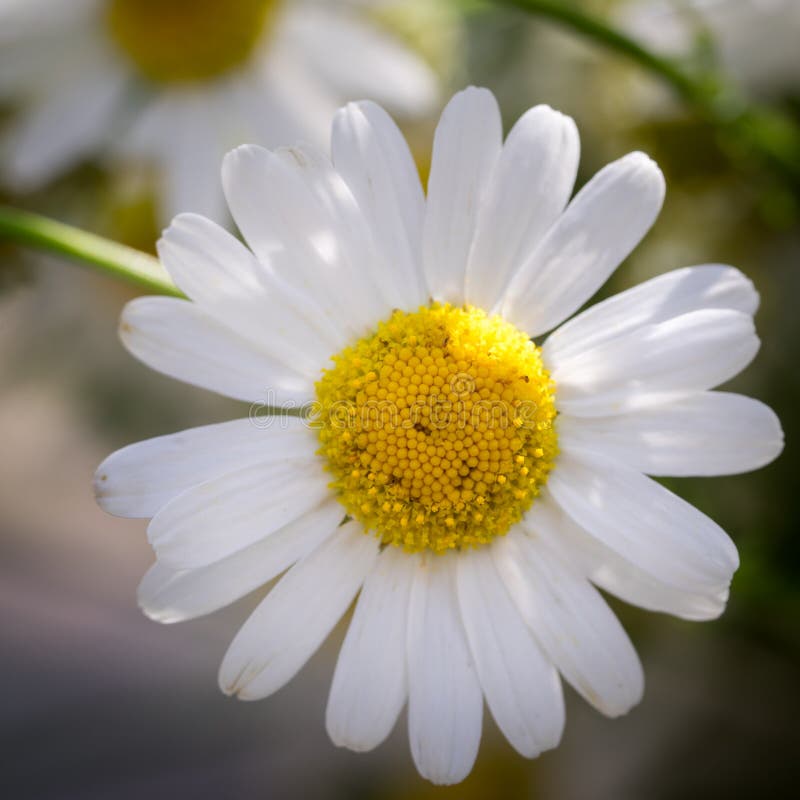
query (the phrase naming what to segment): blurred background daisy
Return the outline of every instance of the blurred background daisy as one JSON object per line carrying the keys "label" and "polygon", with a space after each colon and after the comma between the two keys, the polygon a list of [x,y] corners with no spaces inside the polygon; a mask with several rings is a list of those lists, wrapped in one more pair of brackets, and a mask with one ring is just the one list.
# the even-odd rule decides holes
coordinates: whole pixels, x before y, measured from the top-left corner
{"label": "blurred background daisy", "polygon": [[739,85],[755,93],[768,96],[800,90],[800,48],[797,43],[800,32],[800,4],[793,0],[649,0],[645,2],[624,4],[620,18],[626,27],[638,37],[661,53],[684,57],[705,51],[719,59],[720,64]]}
{"label": "blurred background daisy", "polygon": [[440,77],[399,25],[392,26],[392,5],[382,0],[234,0],[224,3],[208,0],[0,0],[0,94],[17,107],[2,143],[3,179],[10,188],[25,191],[40,187],[85,160],[101,158],[152,170],[158,219],[163,224],[181,211],[191,210],[225,219],[217,166],[225,152],[245,140],[273,147],[299,138],[322,146],[326,141],[330,116],[343,101],[364,96],[375,97],[405,118],[419,118],[435,109]]}
{"label": "blurred background daisy", "polygon": [[[398,119],[425,177],[434,122],[451,91],[470,82],[492,88],[500,103],[506,128],[528,107],[544,102],[574,117],[582,133],[578,188],[604,164],[635,148],[651,154],[666,173],[668,192],[659,222],[599,295],[605,297],[683,263],[733,263],[754,281],[762,297],[756,320],[763,344],[756,364],[723,388],[757,397],[777,410],[787,437],[781,459],[753,475],[664,482],[730,532],[742,556],[725,616],[703,627],[611,602],[637,646],[649,683],[643,703],[626,717],[610,722],[566,692],[569,725],[560,747],[531,762],[519,758],[494,728],[487,728],[473,775],[452,791],[425,785],[410,763],[404,724],[368,759],[331,746],[323,726],[325,701],[344,628],[340,626],[294,682],[264,704],[241,704],[220,696],[213,678],[231,635],[262,598],[258,592],[217,615],[170,629],[145,620],[132,598],[152,556],[138,522],[107,517],[94,503],[90,477],[105,454],[132,441],[242,415],[242,407],[159,376],[128,358],[115,336],[119,309],[135,292],[109,279],[0,242],[0,578],[4,759],[0,795],[16,798],[482,798],[791,798],[800,779],[795,740],[800,662],[800,515],[795,501],[800,463],[800,321],[794,303],[800,292],[800,188],[761,163],[631,62],[541,18],[493,3],[432,0],[234,2],[123,0],[0,0],[0,202],[33,209],[150,251],[172,210],[201,210],[227,222],[218,202],[220,153],[246,141],[272,146],[302,139],[326,146],[331,112],[346,101],[368,97],[387,106]],[[787,0],[697,0],[668,4],[655,0],[584,0],[578,4],[696,71],[710,65],[728,75],[735,90],[800,121],[797,2]],[[677,14],[650,26],[632,19]],[[211,18],[213,49],[202,45]]]}

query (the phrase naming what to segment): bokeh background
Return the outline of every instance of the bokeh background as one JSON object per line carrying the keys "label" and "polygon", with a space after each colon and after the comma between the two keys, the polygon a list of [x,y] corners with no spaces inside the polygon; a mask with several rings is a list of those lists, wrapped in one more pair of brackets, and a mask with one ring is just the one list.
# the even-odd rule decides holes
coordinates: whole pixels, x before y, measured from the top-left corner
{"label": "bokeh background", "polygon": [[[342,625],[292,683],[269,700],[249,705],[223,697],[216,685],[217,666],[237,627],[259,600],[258,593],[211,617],[165,628],[144,618],[135,604],[136,585],[152,559],[141,522],[109,518],[94,505],[90,482],[95,466],[112,450],[132,441],[241,415],[242,407],[152,373],[129,357],[116,339],[116,317],[135,290],[55,258],[0,244],[0,798],[509,798],[595,799],[797,797],[800,784],[800,513],[800,450],[800,187],[674,97],[663,83],[616,53],[531,14],[492,4],[414,1],[380,9],[379,22],[432,67],[441,95],[424,114],[400,115],[424,176],[435,117],[449,92],[471,82],[494,90],[508,126],[529,106],[544,101],[576,118],[584,151],[578,183],[627,150],[643,149],[659,160],[669,183],[664,211],[652,232],[602,291],[610,294],[670,268],[711,261],[735,264],[755,281],[763,300],[756,321],[763,343],[759,358],[728,387],[758,397],[776,409],[788,442],[781,459],[756,474],[668,483],[720,523],[736,540],[742,559],[726,614],[716,622],[696,625],[614,603],[640,652],[648,681],[643,703],[621,720],[606,720],[567,690],[567,724],[562,746],[530,763],[517,756],[488,722],[475,771],[461,786],[438,790],[416,776],[408,751],[404,721],[377,752],[360,756],[332,747],[324,731],[324,709]],[[578,3],[643,37],[654,48],[683,53],[687,63],[714,58],[741,95],[800,122],[800,17],[795,0],[694,0],[700,15],[660,18],[665,2]],[[37,189],[13,192],[0,177],[0,202],[34,210],[152,252],[159,228],[153,184],[141,172],[119,169],[92,154]],[[20,101],[8,98],[0,114],[0,134],[14,124]]]}

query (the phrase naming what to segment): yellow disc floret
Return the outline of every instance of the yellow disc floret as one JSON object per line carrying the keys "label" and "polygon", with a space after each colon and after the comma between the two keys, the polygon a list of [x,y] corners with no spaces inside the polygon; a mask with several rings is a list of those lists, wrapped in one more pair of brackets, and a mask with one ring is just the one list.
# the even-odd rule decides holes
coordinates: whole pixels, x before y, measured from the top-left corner
{"label": "yellow disc floret", "polygon": [[554,385],[542,363],[540,351],[523,333],[501,318],[474,308],[435,304],[412,313],[397,311],[371,334],[341,352],[317,384],[317,406],[314,417],[319,428],[320,452],[334,478],[332,485],[346,510],[385,542],[416,552],[425,549],[441,552],[451,548],[482,545],[507,532],[530,506],[552,467],[556,451]]}
{"label": "yellow disc floret", "polygon": [[144,76],[153,81],[165,83],[203,81],[222,75],[245,62],[264,33],[279,0],[230,0],[224,3],[217,0],[109,0],[107,19],[112,39],[133,62]]}

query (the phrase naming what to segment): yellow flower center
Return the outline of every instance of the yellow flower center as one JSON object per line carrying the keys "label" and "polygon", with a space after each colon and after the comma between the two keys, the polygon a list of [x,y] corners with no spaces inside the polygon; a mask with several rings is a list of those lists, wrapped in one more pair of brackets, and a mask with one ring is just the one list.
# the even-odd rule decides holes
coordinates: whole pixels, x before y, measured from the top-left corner
{"label": "yellow flower center", "polygon": [[146,78],[162,83],[203,81],[224,74],[245,62],[273,19],[278,0],[231,0],[223,3],[218,0],[108,0],[107,21],[112,38],[134,63]]}
{"label": "yellow flower center", "polygon": [[347,512],[384,542],[413,551],[443,552],[451,548],[482,545],[507,532],[529,507],[552,469],[556,451],[554,385],[542,363],[540,351],[521,331],[502,319],[475,308],[435,304],[412,313],[396,311],[372,333],[338,354],[317,384],[316,422],[323,456],[334,479],[332,484]]}

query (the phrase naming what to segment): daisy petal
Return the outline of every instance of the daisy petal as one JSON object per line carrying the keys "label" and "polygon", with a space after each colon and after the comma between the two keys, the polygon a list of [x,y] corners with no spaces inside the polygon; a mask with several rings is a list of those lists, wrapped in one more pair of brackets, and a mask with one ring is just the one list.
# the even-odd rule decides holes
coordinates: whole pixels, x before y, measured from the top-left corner
{"label": "daisy petal", "polygon": [[523,528],[532,536],[541,538],[550,546],[561,551],[565,558],[576,564],[584,575],[600,588],[631,604],[653,611],[667,613],[688,620],[708,620],[717,618],[725,609],[728,597],[728,590],[704,594],[687,592],[668,585],[638,568],[622,555],[603,544],[584,530],[560,509],[544,491],[522,521]]}
{"label": "daisy petal", "polygon": [[303,446],[302,438],[308,436],[307,424],[295,416],[269,419],[270,424],[257,424],[253,419],[243,419],[191,429],[139,442],[125,447],[108,456],[97,469],[94,482],[96,499],[104,510],[117,516],[143,518],[153,517],[162,507],[188,488],[239,469],[248,464],[282,461],[292,457],[298,445]]}
{"label": "daisy petal", "polygon": [[232,398],[249,402],[262,400],[274,391],[277,404],[289,401],[301,405],[313,397],[313,380],[280,363],[257,345],[244,339],[206,314],[192,302],[164,297],[142,297],[127,303],[121,316],[119,334],[124,345],[134,356],[151,368],[176,379]]}
{"label": "daisy petal", "polygon": [[159,560],[174,569],[189,569],[208,565],[250,545],[315,508],[330,492],[328,485],[330,477],[315,454],[316,439],[311,433],[307,441],[285,460],[250,465],[190,488],[171,501],[154,516],[148,528],[148,537]]}
{"label": "daisy petal", "polygon": [[174,570],[157,561],[145,575],[139,586],[138,593],[139,605],[147,616],[164,624],[188,620],[213,612],[235,601],[268,582],[312,551],[334,533],[343,517],[341,505],[334,499],[330,499],[306,514],[255,543],[211,565],[190,570]]}
{"label": "daisy petal", "polygon": [[453,558],[433,556],[419,562],[411,593],[408,634],[409,703],[408,722],[412,756],[421,775],[436,784],[451,784],[459,782],[470,772],[478,751],[481,733],[483,699],[479,683],[471,659],[460,616],[456,592]]}
{"label": "daisy petal", "polygon": [[498,569],[521,615],[545,651],[569,683],[590,703],[603,713],[612,717],[625,713],[642,698],[644,682],[642,669],[637,655],[622,626],[597,591],[577,572],[562,561],[558,553],[539,541],[535,541],[524,535],[512,533],[499,539],[493,549]]}
{"label": "daisy petal", "polygon": [[655,163],[642,153],[634,152],[603,168],[579,192],[511,281],[502,305],[501,314],[533,337],[550,330],[572,314],[596,292],[645,235],[660,211],[665,189],[663,175]]}
{"label": "daisy petal", "polygon": [[425,302],[427,293],[422,272],[420,251],[425,204],[425,198],[413,158],[403,136],[389,115],[379,106],[369,101],[348,104],[337,113],[333,123],[332,150],[334,164],[349,186],[373,231],[384,258],[381,262],[389,267],[381,278],[391,284],[396,295],[398,308],[415,308]]}
{"label": "daisy petal", "polygon": [[650,408],[632,411],[624,415],[582,418],[564,415],[559,419],[559,442],[564,451],[597,453],[651,475],[667,476],[699,476],[734,474],[757,469],[775,459],[783,449],[783,433],[778,418],[768,406],[749,397],[723,392],[703,392]]}
{"label": "daisy petal", "polygon": [[514,748],[525,757],[531,758],[559,743],[564,723],[564,705],[559,676],[551,662],[547,660],[520,616],[499,576],[488,548],[461,553],[458,559],[457,584],[461,613],[475,666],[487,703],[498,726]]}
{"label": "daisy petal", "polygon": [[501,150],[502,142],[502,125],[496,100],[488,90],[471,87],[456,94],[444,109],[435,134],[423,236],[423,264],[429,290],[434,299],[459,305],[464,301],[465,270],[478,214],[492,170]]}
{"label": "daisy petal", "polygon": [[641,328],[601,344],[562,362],[550,373],[558,388],[558,409],[564,414],[583,416],[601,416],[626,413],[636,408],[676,398],[680,395],[709,389],[733,377],[746,367],[757,353],[759,342],[750,315],[730,310],[704,309]]}
{"label": "daisy petal", "polygon": [[510,278],[520,267],[564,209],[571,195],[577,171],[580,146],[578,131],[572,119],[543,104],[531,109],[520,118],[509,133],[486,190],[486,198],[479,212],[475,237],[469,256],[466,275],[466,300],[473,305],[490,310],[497,304]]}
{"label": "daisy petal", "polygon": [[327,730],[333,742],[359,752],[373,749],[388,737],[407,698],[406,637],[411,585],[418,558],[395,547],[387,547],[378,558],[375,568],[366,579],[338,658],[326,713]]}
{"label": "daisy petal", "polygon": [[753,315],[758,307],[759,297],[751,281],[736,268],[718,264],[708,264],[679,269],[658,276],[592,306],[562,325],[549,336],[542,349],[547,362],[555,367],[562,362],[604,342],[622,336],[646,325],[665,321],[690,312],[707,308],[730,309]]}
{"label": "daisy petal", "polygon": [[314,653],[347,609],[375,562],[379,547],[377,538],[366,534],[360,523],[350,522],[343,526],[321,546],[293,567],[278,583],[251,615],[232,642],[221,665],[219,680],[223,693],[238,695],[240,699],[253,700],[268,696],[287,684]]}
{"label": "daisy petal", "polygon": [[294,148],[275,153],[253,145],[244,145],[227,154],[222,167],[223,186],[234,219],[254,254],[304,296],[312,298],[330,324],[351,337],[360,337],[391,310],[391,303],[383,299],[369,268],[374,251],[367,236],[366,224],[349,189],[323,157],[307,148]]}
{"label": "daisy petal", "polygon": [[[323,224],[328,223],[334,240],[321,231],[310,230],[311,244],[322,259],[328,271],[348,271],[357,284],[353,287],[347,287],[347,298],[353,290],[374,305],[368,312],[368,327],[372,327],[376,319],[381,319],[385,310],[394,307],[397,299],[382,278],[386,270],[378,270],[381,254],[377,251],[374,239],[363,212],[342,176],[335,170],[329,157],[320,150],[308,146],[281,147],[274,153],[302,182],[323,213]],[[341,295],[343,287],[336,287]]]}
{"label": "daisy petal", "polygon": [[204,311],[248,340],[259,345],[274,358],[315,379],[331,355],[342,344],[341,337],[324,324],[317,309],[274,275],[269,273],[243,244],[216,223],[195,214],[182,214],[175,218],[158,243],[158,252],[161,260],[175,282]]}
{"label": "daisy petal", "polygon": [[725,532],[697,509],[638,471],[594,455],[565,452],[559,454],[557,467],[549,476],[547,490],[562,509],[579,525],[601,542],[656,579],[674,588],[693,593],[716,594],[726,590],[739,563],[736,548]]}

